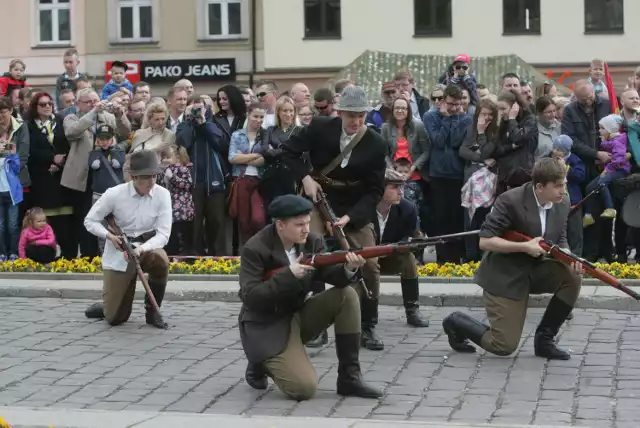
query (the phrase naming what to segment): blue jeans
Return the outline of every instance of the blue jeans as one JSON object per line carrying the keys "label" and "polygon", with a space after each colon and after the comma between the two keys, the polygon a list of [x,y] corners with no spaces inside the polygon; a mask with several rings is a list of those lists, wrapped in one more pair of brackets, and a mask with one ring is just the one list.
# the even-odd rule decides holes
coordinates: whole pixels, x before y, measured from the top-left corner
{"label": "blue jeans", "polygon": [[[608,185],[617,180],[625,177],[629,174],[625,171],[620,169],[610,172],[606,172],[596,178],[586,186],[586,191],[587,193],[591,192],[597,188],[599,184],[604,184],[604,186],[600,192],[600,196],[605,209],[613,209],[614,207],[610,191]],[[595,209],[594,203],[590,203],[587,212],[592,215]]]}
{"label": "blue jeans", "polygon": [[18,205],[13,204],[11,196],[9,192],[0,192],[0,255],[18,255],[18,247],[20,232],[20,228],[18,223],[19,219],[19,210]]}

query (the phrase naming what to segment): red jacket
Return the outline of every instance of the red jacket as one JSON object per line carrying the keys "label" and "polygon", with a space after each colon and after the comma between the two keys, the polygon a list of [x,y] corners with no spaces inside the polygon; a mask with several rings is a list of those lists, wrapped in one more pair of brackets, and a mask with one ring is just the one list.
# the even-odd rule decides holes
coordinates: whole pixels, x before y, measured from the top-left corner
{"label": "red jacket", "polygon": [[0,79],[0,96],[10,96],[13,89],[18,88],[23,88],[27,86],[26,80],[17,80],[12,77],[9,73],[5,73]]}

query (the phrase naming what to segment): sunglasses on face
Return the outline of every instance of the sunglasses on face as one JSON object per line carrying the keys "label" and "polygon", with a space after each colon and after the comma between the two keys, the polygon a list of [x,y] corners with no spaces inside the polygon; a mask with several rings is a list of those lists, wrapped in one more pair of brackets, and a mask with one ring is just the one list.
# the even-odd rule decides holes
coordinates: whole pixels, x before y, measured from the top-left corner
{"label": "sunglasses on face", "polygon": [[329,108],[330,104],[328,104],[324,106],[315,105],[315,108],[318,110],[325,110]]}
{"label": "sunglasses on face", "polygon": [[269,94],[273,93],[271,92],[261,92],[257,94],[258,99],[259,98],[262,98],[268,95]]}
{"label": "sunglasses on face", "polygon": [[465,71],[469,69],[469,66],[463,65],[456,65],[455,68],[457,70],[465,70]]}
{"label": "sunglasses on face", "polygon": [[433,97],[432,95],[431,100],[431,101],[438,102],[442,101],[445,98],[442,96],[437,96]]}
{"label": "sunglasses on face", "polygon": [[38,102],[38,106],[43,107],[48,107],[53,105],[54,104],[50,101],[48,102]]}

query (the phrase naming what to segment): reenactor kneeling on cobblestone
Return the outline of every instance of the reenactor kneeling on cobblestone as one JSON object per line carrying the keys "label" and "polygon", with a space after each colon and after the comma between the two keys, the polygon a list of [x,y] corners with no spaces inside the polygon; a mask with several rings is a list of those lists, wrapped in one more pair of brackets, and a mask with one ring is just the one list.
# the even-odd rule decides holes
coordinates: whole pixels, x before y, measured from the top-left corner
{"label": "reenactor kneeling on cobblestone", "polygon": [[[248,361],[246,380],[255,389],[266,389],[268,385],[267,377],[271,377],[281,391],[295,400],[308,400],[316,393],[318,377],[303,345],[333,323],[338,364],[337,391],[339,395],[378,399],[382,392],[365,383],[362,377],[359,360],[361,329],[359,296],[351,285],[361,277],[360,269],[365,263],[363,257],[348,253],[345,264],[314,268],[300,263],[302,255],[324,253],[325,246],[323,237],[309,232],[313,204],[307,199],[294,195],[285,195],[275,199],[268,208],[269,216],[274,222],[249,239],[242,249],[239,279],[242,305],[239,317],[240,338]],[[308,297],[315,281],[335,285],[330,290]]]}
{"label": "reenactor kneeling on cobblestone", "polygon": [[[147,150],[132,153],[128,170],[132,181],[110,188],[93,205],[84,222],[86,229],[95,236],[106,240],[102,261],[103,271],[103,302],[92,305],[85,313],[88,318],[105,318],[110,325],[118,325],[127,321],[131,315],[137,277],[134,261],[126,259],[121,247],[121,238],[109,232],[102,223],[109,214],[113,215],[115,222],[133,245],[143,271],[149,275],[148,282],[158,306],[161,305],[165,292],[169,270],[169,261],[164,248],[170,236],[172,223],[172,211],[171,198],[168,190],[155,184],[157,175],[161,172],[162,168],[155,152]],[[154,309],[148,297],[145,297],[146,323],[158,328],[168,327],[160,313]]]}
{"label": "reenactor kneeling on cobblestone", "polygon": [[[480,235],[480,248],[485,252],[476,276],[476,283],[484,289],[483,297],[489,325],[484,324],[463,312],[455,312],[443,319],[443,327],[448,336],[450,346],[457,352],[476,352],[470,341],[494,354],[505,356],[515,352],[520,342],[530,294],[553,294],[540,323],[535,331],[534,344],[535,355],[549,359],[570,360],[570,354],[556,346],[555,338],[561,326],[571,312],[578,297],[581,286],[582,267],[578,263],[570,266],[558,260],[547,257],[539,242],[543,239],[565,249],[569,248],[566,236],[566,228],[570,205],[565,192],[566,169],[564,164],[552,158],[542,158],[533,166],[532,182],[506,192],[499,196],[481,228]],[[535,238],[525,242],[513,242],[502,237],[508,231],[515,231]]]}

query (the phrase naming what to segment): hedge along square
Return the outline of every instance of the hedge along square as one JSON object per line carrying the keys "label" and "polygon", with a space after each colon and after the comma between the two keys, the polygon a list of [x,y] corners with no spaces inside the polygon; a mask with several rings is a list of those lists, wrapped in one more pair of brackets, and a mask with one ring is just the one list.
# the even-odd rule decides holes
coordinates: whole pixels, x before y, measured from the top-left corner
{"label": "hedge along square", "polygon": [[[44,272],[67,273],[102,273],[101,257],[91,258],[81,258],[69,260],[60,259],[50,264],[42,265],[29,259],[19,259],[15,261],[0,262],[0,272]],[[198,258],[191,262],[179,261],[170,261],[169,274],[209,275],[213,274],[224,275],[231,275],[238,274],[241,262],[239,258]],[[455,264],[449,263],[441,265],[430,263],[417,267],[418,274],[422,277],[469,278],[473,277],[479,265],[478,261],[464,264]],[[595,264],[601,269],[619,279],[640,279],[640,265],[631,265],[616,263],[610,264]]]}

